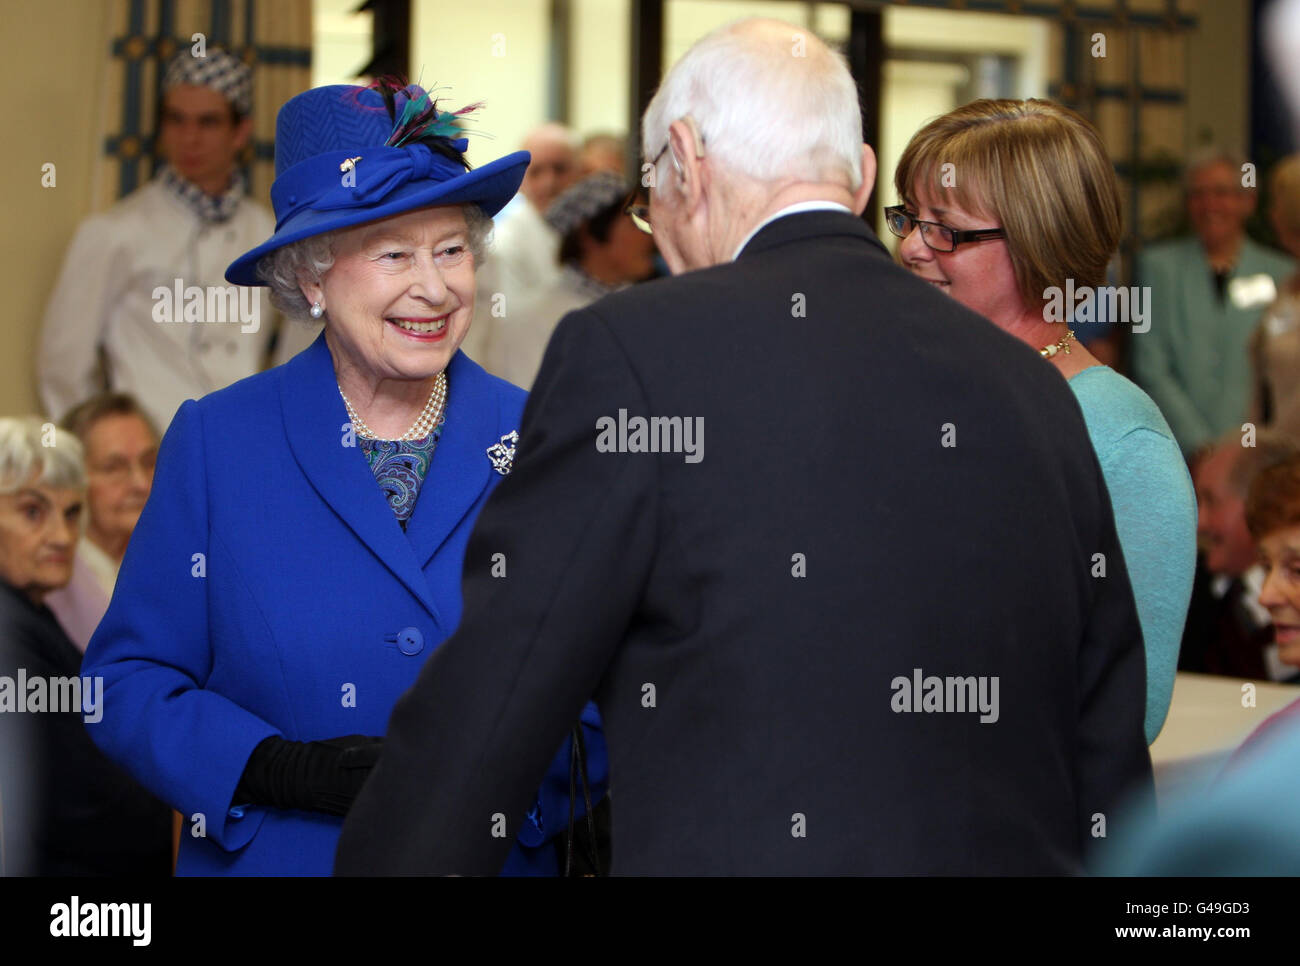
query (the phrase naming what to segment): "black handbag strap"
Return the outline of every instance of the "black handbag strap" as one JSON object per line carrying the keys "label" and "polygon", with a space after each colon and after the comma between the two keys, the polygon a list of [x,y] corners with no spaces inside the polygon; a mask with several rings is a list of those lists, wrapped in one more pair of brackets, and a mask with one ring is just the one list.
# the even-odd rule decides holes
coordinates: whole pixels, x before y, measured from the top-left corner
{"label": "black handbag strap", "polygon": [[581,723],[575,725],[571,733],[570,777],[568,831],[564,872],[565,877],[571,876],[572,872],[576,834],[575,821],[577,786],[580,780],[586,812],[587,838],[587,860],[597,876],[600,870],[598,848],[586,759],[585,744],[582,734]]}

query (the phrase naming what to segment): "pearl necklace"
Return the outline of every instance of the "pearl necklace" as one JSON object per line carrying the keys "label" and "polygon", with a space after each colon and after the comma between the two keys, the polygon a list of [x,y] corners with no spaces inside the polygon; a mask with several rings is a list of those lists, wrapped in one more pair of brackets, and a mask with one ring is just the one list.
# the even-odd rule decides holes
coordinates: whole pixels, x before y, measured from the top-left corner
{"label": "pearl necklace", "polygon": [[[439,373],[429,397],[420,415],[407,432],[398,438],[399,442],[425,438],[436,427],[444,411],[447,389],[447,379],[444,371]],[[339,390],[352,425],[357,434],[365,438],[378,439],[377,434],[371,430],[357,412],[340,386]]]}
{"label": "pearl necklace", "polygon": [[1063,351],[1066,355],[1071,354],[1070,341],[1076,337],[1072,330],[1067,330],[1066,336],[1054,344],[1042,347],[1039,351],[1041,356],[1050,359],[1055,356],[1058,352]]}

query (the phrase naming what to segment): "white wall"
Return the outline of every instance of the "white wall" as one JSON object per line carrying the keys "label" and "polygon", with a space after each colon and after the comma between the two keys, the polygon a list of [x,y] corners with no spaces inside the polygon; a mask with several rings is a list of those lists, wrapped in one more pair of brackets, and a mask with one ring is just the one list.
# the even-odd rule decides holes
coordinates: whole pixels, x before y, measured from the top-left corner
{"label": "white wall", "polygon": [[[0,290],[5,293],[5,312],[0,324],[0,416],[39,413],[35,384],[35,352],[44,309],[77,223],[91,210],[108,205],[112,198],[95,198],[98,126],[96,112],[106,109],[100,91],[106,69],[103,52],[111,36],[121,36],[123,25],[108,23],[108,5],[77,0],[41,0],[8,19],[0,36],[0,85],[11,94],[5,108],[7,137],[5,176],[0,181],[0,210],[4,213],[6,229],[0,237]],[[55,164],[55,185],[49,188],[41,185],[44,164]]]}
{"label": "white wall", "polygon": [[492,138],[470,135],[468,157],[476,167],[516,150],[529,129],[546,120],[550,33],[548,0],[473,0],[459,3],[446,0],[413,0],[412,11],[411,75],[428,89],[440,86],[449,106],[459,107],[479,100],[486,104],[469,128],[490,134]]}
{"label": "white wall", "polygon": [[[1046,96],[1051,29],[1045,19],[961,11],[945,11],[886,7],[884,14],[884,37],[886,49],[1010,55],[1019,61],[1017,97]],[[957,90],[964,80],[965,68],[952,63],[887,60],[884,71],[880,138],[875,147],[878,163],[876,196],[882,208],[899,202],[893,186],[893,172],[909,139],[926,122],[958,106]],[[882,214],[877,230],[884,242],[893,249],[898,241],[885,228]]]}
{"label": "white wall", "polygon": [[571,125],[583,135],[600,132],[626,134],[630,79],[630,0],[571,0],[571,55],[569,103]]}
{"label": "white wall", "polygon": [[359,4],[358,0],[312,0],[312,87],[339,84],[350,84],[358,82],[356,72],[366,65],[371,58],[373,13],[367,12],[355,12]]}
{"label": "white wall", "polygon": [[756,16],[783,20],[802,26],[808,26],[809,4],[804,2],[779,2],[773,0],[677,0],[667,0],[665,5],[664,42],[664,67],[669,67],[698,39],[713,29],[735,20]]}

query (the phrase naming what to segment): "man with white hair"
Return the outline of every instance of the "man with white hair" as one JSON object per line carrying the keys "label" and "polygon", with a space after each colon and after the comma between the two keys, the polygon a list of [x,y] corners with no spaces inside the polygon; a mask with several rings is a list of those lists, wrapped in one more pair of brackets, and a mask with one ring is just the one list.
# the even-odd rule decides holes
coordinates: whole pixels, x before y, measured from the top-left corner
{"label": "man with white hair", "polygon": [[651,227],[675,275],[610,295],[560,321],[529,399],[511,474],[484,509],[466,554],[463,621],[393,711],[380,764],[356,801],[337,850],[336,873],[497,873],[536,780],[583,702],[594,695],[606,723],[611,771],[613,871],[624,874],[1046,874],[1076,872],[1126,788],[1150,789],[1142,636],[1100,469],[1071,391],[1043,359],[894,264],[861,218],[874,178],[874,153],[863,143],[856,87],[841,58],[799,27],[749,19],[707,34],[670,70],[644,117]]}

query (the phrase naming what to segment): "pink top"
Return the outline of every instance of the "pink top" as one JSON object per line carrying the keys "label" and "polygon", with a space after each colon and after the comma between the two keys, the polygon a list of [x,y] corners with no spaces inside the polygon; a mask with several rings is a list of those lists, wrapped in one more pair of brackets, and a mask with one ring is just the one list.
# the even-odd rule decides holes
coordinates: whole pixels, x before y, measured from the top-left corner
{"label": "pink top", "polygon": [[110,597],[80,547],[75,556],[72,576],[67,586],[46,595],[44,602],[51,610],[68,636],[83,654],[91,637],[106,611]]}
{"label": "pink top", "polygon": [[1300,719],[1300,700],[1297,700],[1271,715],[1242,742],[1229,759],[1224,769],[1225,775],[1253,756],[1269,743],[1270,739],[1280,731],[1286,730],[1288,725]]}

